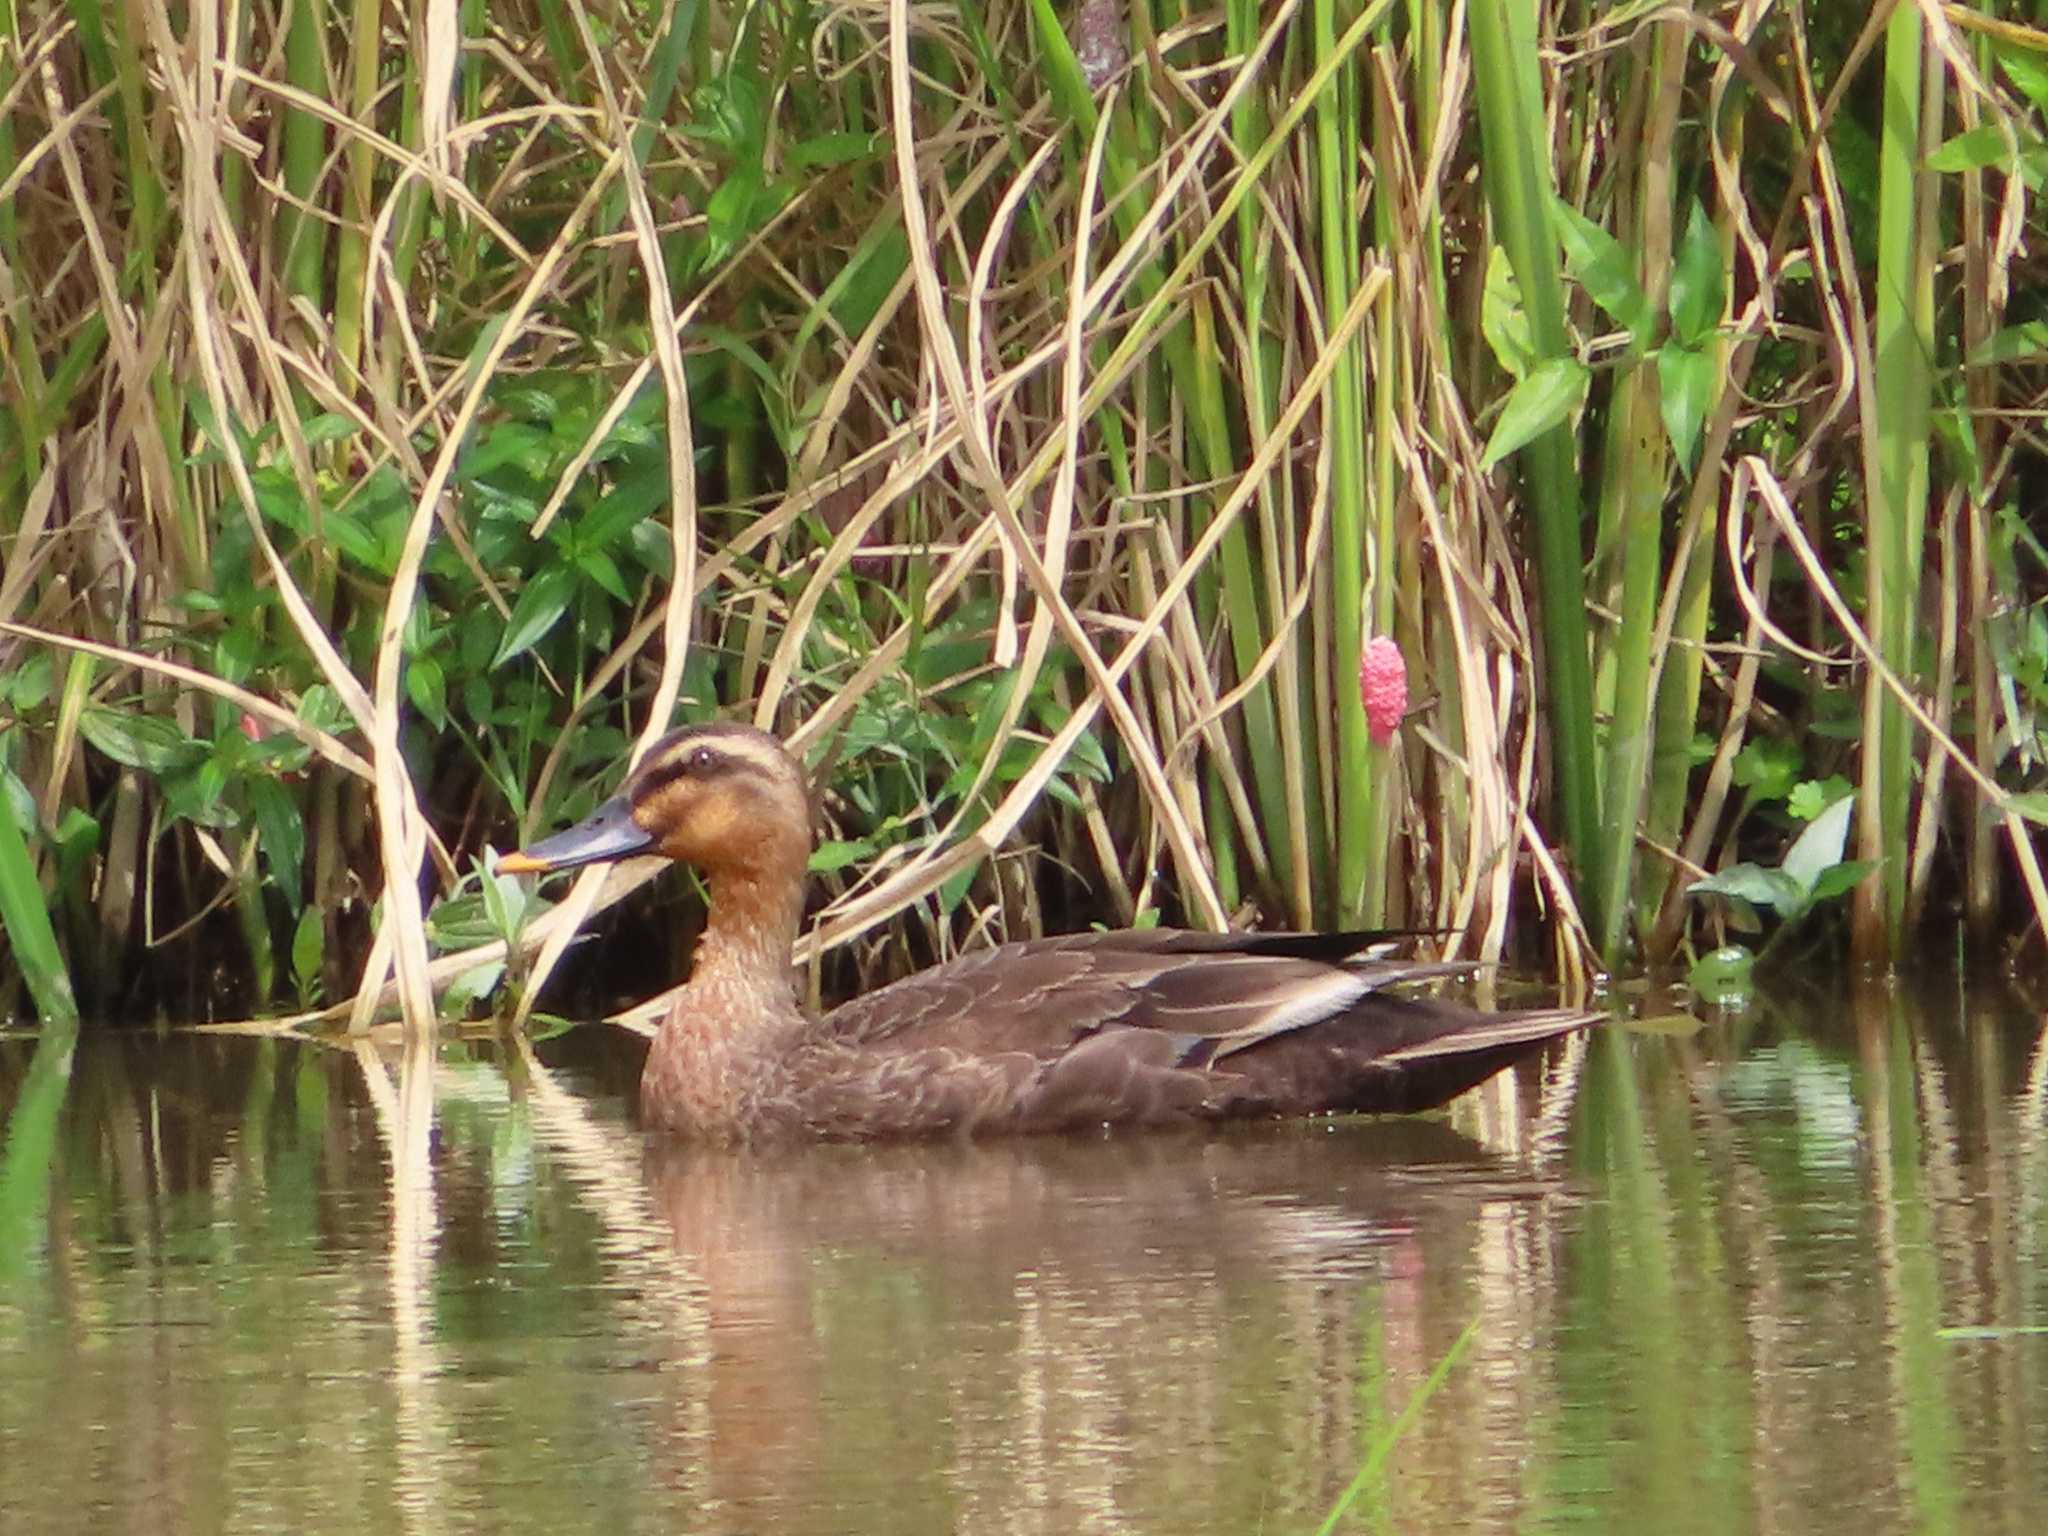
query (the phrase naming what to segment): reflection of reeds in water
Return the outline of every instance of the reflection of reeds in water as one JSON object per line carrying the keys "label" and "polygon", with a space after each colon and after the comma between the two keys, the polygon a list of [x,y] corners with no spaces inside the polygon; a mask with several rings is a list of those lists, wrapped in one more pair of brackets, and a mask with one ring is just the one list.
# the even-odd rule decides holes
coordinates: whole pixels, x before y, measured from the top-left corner
{"label": "reflection of reeds in water", "polygon": [[[618,1105],[519,1053],[494,1060],[184,1037],[82,1043],[54,1150],[45,1224],[0,1291],[0,1497],[12,1530],[63,1529],[83,1486],[106,1529],[205,1523],[210,1511],[262,1528],[438,1529],[477,1511],[615,1497],[623,1530],[1313,1530],[1375,1441],[1475,1317],[1474,1341],[1350,1517],[1391,1529],[1511,1530],[1574,1518],[1612,1529],[2032,1529],[2045,1509],[2035,1439],[2043,1410],[2039,1324],[2048,1061],[2039,1033],[1913,995],[1799,1010],[1782,1004],[1684,1040],[1597,1032],[1577,1059],[1517,1074],[1479,1118],[1524,1154],[1493,1156],[1439,1122],[1313,1125],[995,1146],[809,1148],[745,1158],[646,1146]],[[32,1046],[0,1041],[0,1106],[15,1180]]]}
{"label": "reflection of reeds in water", "polygon": [[407,1031],[400,1053],[398,1083],[394,1089],[386,1063],[367,1037],[358,1036],[354,1052],[375,1109],[387,1160],[391,1216],[387,1260],[393,1339],[391,1379],[397,1400],[398,1502],[408,1531],[439,1530],[442,1524],[435,1494],[440,1482],[435,1472],[449,1458],[453,1440],[435,1387],[442,1370],[432,1322],[432,1299],[438,1222],[430,1156],[435,1108],[434,1084],[435,1044],[430,1032]]}

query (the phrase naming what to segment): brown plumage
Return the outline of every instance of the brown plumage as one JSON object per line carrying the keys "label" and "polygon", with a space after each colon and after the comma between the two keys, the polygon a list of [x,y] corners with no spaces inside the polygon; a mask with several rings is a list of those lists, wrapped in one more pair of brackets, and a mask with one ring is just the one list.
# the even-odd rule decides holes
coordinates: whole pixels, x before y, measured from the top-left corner
{"label": "brown plumage", "polygon": [[790,1135],[855,1139],[943,1134],[994,1134],[1343,1111],[1411,1112],[1436,1106],[1597,1015],[1561,1009],[1489,1014],[1440,1000],[1393,995],[1389,987],[1468,968],[1381,958],[1362,935],[1209,934],[1166,930],[1103,932],[1011,944],[964,956],[858,998],[817,1019],[799,1007],[791,961],[811,843],[809,803],[802,772],[774,737],[746,726],[712,725],[676,730],[656,745],[615,797],[582,823],[499,861],[502,871],[539,873],[650,852],[691,864],[704,876],[712,903],[691,976],[657,1035],[642,1077],[642,1112],[650,1125],[692,1139],[727,1141]]}

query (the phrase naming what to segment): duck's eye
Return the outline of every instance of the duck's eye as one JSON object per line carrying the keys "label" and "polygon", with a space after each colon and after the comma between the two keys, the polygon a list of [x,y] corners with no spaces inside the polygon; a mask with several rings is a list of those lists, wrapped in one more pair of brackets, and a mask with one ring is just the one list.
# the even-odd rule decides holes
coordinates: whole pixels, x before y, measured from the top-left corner
{"label": "duck's eye", "polygon": [[709,747],[699,746],[690,753],[687,760],[688,769],[694,774],[706,775],[712,772],[718,764],[718,755]]}

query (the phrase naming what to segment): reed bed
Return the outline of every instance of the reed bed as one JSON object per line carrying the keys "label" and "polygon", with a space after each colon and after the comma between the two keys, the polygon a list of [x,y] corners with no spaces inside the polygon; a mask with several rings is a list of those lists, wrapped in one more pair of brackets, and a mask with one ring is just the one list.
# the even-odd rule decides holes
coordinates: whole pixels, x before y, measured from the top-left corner
{"label": "reed bed", "polygon": [[[1,1012],[401,1011],[414,1024],[494,994],[525,1008],[584,917],[645,880],[591,873],[545,912],[486,856],[590,808],[629,754],[677,721],[739,715],[783,732],[821,783],[819,985],[838,991],[980,942],[1099,922],[1426,926],[1461,955],[1544,959],[1569,976],[1677,958],[1774,905],[1800,831],[1853,789],[1853,843],[1797,860],[1808,903],[1779,915],[1883,965],[1939,924],[2038,952],[2047,903],[2036,850],[2048,662],[2039,499],[2047,286],[2039,269],[2048,40],[2011,6],[1621,5],[1420,0],[1171,6],[595,2],[69,6],[20,0],[0,13],[0,779],[17,833],[0,830]],[[1358,660],[1380,638],[1406,657],[1411,715],[1391,739],[1367,717]]]}

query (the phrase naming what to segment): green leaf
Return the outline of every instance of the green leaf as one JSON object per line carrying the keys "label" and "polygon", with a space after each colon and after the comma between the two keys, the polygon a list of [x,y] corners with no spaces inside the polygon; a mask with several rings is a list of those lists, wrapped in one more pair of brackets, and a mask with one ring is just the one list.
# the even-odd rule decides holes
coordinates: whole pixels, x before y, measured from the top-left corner
{"label": "green leaf", "polygon": [[549,437],[546,432],[517,422],[499,422],[458,459],[456,478],[463,483],[473,482],[509,464],[526,470],[537,478],[544,474],[549,460]]}
{"label": "green leaf", "polygon": [[1810,822],[1788,850],[1783,861],[1783,872],[1796,881],[1803,892],[1811,894],[1821,873],[1841,862],[1855,801],[1852,794],[1837,801]]}
{"label": "green leaf", "polygon": [[1687,889],[1692,894],[1712,894],[1739,901],[1752,907],[1775,911],[1783,918],[1794,918],[1806,911],[1810,898],[1805,886],[1781,870],[1768,868],[1752,863],[1741,863],[1708,877],[1693,882]]}
{"label": "green leaf", "polygon": [[817,845],[810,858],[809,867],[813,873],[824,874],[833,873],[874,856],[876,846],[870,841],[826,840]]}
{"label": "green leaf", "polygon": [[551,565],[539,572],[522,591],[507,622],[505,633],[491,664],[494,669],[528,650],[547,633],[566,611],[574,590],[573,571],[567,566]]}
{"label": "green leaf", "polygon": [[1481,469],[1486,470],[1548,431],[1567,422],[1585,399],[1590,375],[1586,367],[1575,358],[1560,357],[1538,364],[1509,394],[1482,456]]}
{"label": "green leaf", "polygon": [[876,157],[884,136],[875,132],[841,132],[816,136],[792,147],[786,156],[785,165],[792,172],[813,168],[844,165]]}
{"label": "green leaf", "polygon": [[1987,125],[1950,137],[1928,157],[1926,163],[1928,169],[1945,174],[1970,172],[2008,164],[2012,158],[2014,145],[1996,125]]}
{"label": "green leaf", "polygon": [[291,962],[294,980],[302,1005],[309,1006],[317,1004],[323,989],[322,980],[325,928],[322,911],[316,906],[307,906],[301,912],[295,928],[291,948]]}
{"label": "green leaf", "polygon": [[316,414],[302,423],[301,431],[309,446],[320,446],[353,438],[361,432],[361,425],[352,417],[332,412]]}
{"label": "green leaf", "polygon": [[1880,861],[1856,860],[1837,864],[1821,872],[1814,882],[1811,899],[1816,903],[1831,900],[1850,891],[1871,873],[1880,867]]}
{"label": "green leaf", "polygon": [[1490,251],[1481,314],[1482,332],[1502,369],[1519,381],[1536,365],[1537,354],[1529,319],[1523,307],[1513,269],[1503,248],[1497,245]]}
{"label": "green leaf", "polygon": [[405,680],[408,697],[423,718],[438,731],[446,728],[447,722],[445,673],[439,662],[428,656],[415,656],[406,663]]}
{"label": "green leaf", "polygon": [[1787,798],[1795,786],[1804,767],[1803,755],[1796,744],[1771,737],[1760,737],[1749,742],[1738,755],[1733,768],[1733,779],[1738,786],[1750,790],[1757,799],[1767,801]]}
{"label": "green leaf", "polygon": [[966,866],[943,882],[938,889],[937,894],[941,911],[949,916],[955,912],[964,898],[979,867],[978,862]]}
{"label": "green leaf", "polygon": [[2040,825],[2048,826],[2048,791],[2032,791],[2007,796],[2001,808]]}
{"label": "green leaf", "polygon": [[5,931],[14,959],[34,999],[39,1016],[49,1025],[76,1024],[78,1011],[68,972],[57,944],[48,909],[24,835],[10,800],[0,804],[0,929]]}
{"label": "green leaf", "polygon": [[1648,339],[1654,317],[1647,298],[1636,279],[1637,257],[1616,237],[1562,199],[1553,197],[1551,207],[1554,222],[1570,271],[1600,308],[1639,344]]}
{"label": "green leaf", "polygon": [[1794,788],[1787,800],[1787,812],[1800,821],[1811,821],[1837,801],[1853,793],[1853,786],[1840,775],[1831,775],[1827,779],[1803,781]]}
{"label": "green leaf", "polygon": [[2048,357],[2048,321],[2033,320],[2001,328],[1967,359],[1970,366],[1982,366],[2032,360]]}
{"label": "green leaf", "polygon": [[496,860],[493,854],[481,878],[479,888],[486,917],[496,937],[511,941],[516,939],[524,924],[530,902],[529,893],[517,876],[496,873]]}
{"label": "green leaf", "polygon": [[435,950],[445,953],[473,947],[493,941],[500,936],[487,911],[485,899],[478,890],[438,902],[427,915],[425,924],[428,940]]}
{"label": "green leaf", "polygon": [[333,511],[324,516],[323,529],[327,539],[349,559],[365,569],[388,577],[395,570],[396,562],[385,539],[353,512]]}
{"label": "green leaf", "polygon": [[2016,42],[1999,39],[1992,42],[1992,50],[2001,67],[2017,89],[2043,114],[2048,114],[2048,58],[2035,48]]}
{"label": "green leaf", "polygon": [[15,668],[11,676],[0,675],[0,695],[8,698],[17,714],[24,714],[41,706],[49,698],[52,686],[52,656],[46,649],[29,655]]}
{"label": "green leaf", "polygon": [[1745,1005],[1751,993],[1755,956],[1748,948],[1737,945],[1720,947],[1700,957],[1689,973],[1689,983],[1702,999],[1721,1007],[1739,1007]]}
{"label": "green leaf", "polygon": [[273,879],[293,913],[300,912],[303,903],[302,876],[305,841],[304,823],[297,806],[284,784],[269,775],[256,775],[245,779],[246,794],[257,826],[260,845],[270,864]]}
{"label": "green leaf", "polygon": [[442,998],[441,1007],[444,1016],[460,1014],[466,1011],[471,1003],[487,997],[497,986],[504,973],[504,962],[494,961],[476,966],[460,974],[449,985]]}
{"label": "green leaf", "polygon": [[1688,472],[1692,469],[1707,408],[1711,402],[1716,374],[1715,364],[1708,352],[1685,347],[1673,340],[1659,347],[1656,356],[1660,390],[1660,408],[1663,423],[1677,461]]}
{"label": "green leaf", "polygon": [[[869,237],[825,293],[833,316],[849,335],[858,335],[866,329],[909,264],[908,241],[899,222],[884,227],[877,238]],[[807,355],[799,348],[792,350],[792,357]]]}
{"label": "green leaf", "polygon": [[100,706],[88,706],[81,714],[78,728],[87,741],[112,761],[159,777],[195,766],[206,756],[206,749],[169,720]]}
{"label": "green leaf", "polygon": [[1725,296],[1725,274],[1719,238],[1703,207],[1695,200],[1685,233],[1679,245],[1672,274],[1669,303],[1674,334],[1686,348],[1699,348],[1711,337],[1720,322]]}
{"label": "green leaf", "polygon": [[622,604],[632,601],[619,569],[609,554],[601,550],[587,550],[577,555],[575,561],[577,568],[595,584]]}

